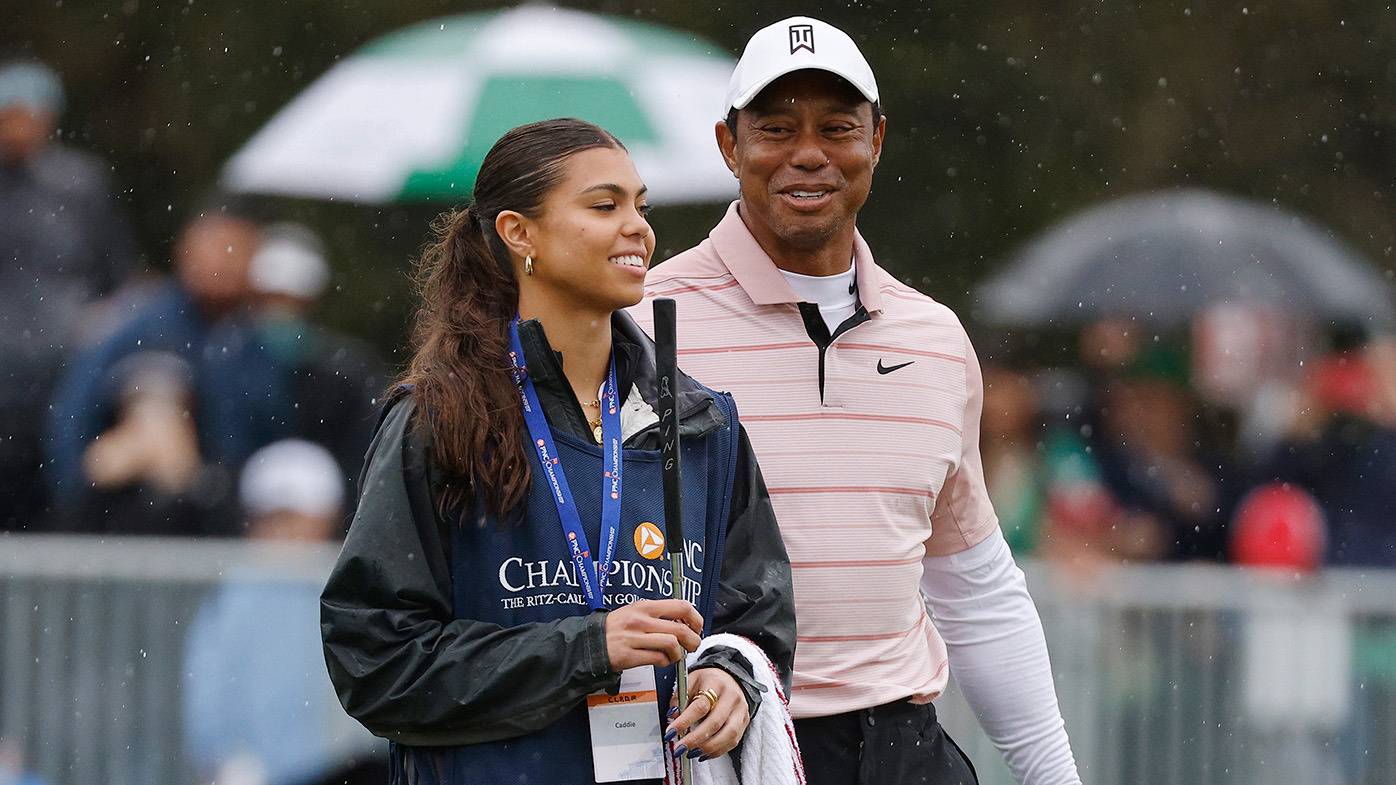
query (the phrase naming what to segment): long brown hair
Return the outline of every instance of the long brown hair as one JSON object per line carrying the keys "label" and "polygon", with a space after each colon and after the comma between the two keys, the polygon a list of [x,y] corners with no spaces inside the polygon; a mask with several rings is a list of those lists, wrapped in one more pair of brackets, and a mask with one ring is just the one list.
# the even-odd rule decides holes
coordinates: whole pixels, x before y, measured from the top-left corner
{"label": "long brown hair", "polygon": [[473,497],[504,519],[524,501],[531,480],[522,410],[509,359],[509,325],[517,314],[519,291],[509,250],[495,231],[496,217],[505,209],[536,218],[547,195],[565,176],[564,164],[571,155],[594,148],[625,149],[612,134],[590,123],[574,119],[554,119],[516,127],[502,136],[485,156],[474,184],[472,206],[440,215],[433,227],[437,240],[426,248],[417,270],[416,282],[423,302],[414,319],[413,357],[400,383],[411,384],[419,413],[418,423],[430,429],[432,457],[446,481],[440,501],[443,510]]}

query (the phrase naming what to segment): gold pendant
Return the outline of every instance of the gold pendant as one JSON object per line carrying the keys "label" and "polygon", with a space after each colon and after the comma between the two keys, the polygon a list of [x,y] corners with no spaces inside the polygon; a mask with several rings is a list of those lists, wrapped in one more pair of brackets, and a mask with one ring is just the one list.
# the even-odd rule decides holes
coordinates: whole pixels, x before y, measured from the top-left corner
{"label": "gold pendant", "polygon": [[598,424],[593,426],[593,433],[595,441],[599,444],[601,444],[603,440],[603,433],[602,426]]}

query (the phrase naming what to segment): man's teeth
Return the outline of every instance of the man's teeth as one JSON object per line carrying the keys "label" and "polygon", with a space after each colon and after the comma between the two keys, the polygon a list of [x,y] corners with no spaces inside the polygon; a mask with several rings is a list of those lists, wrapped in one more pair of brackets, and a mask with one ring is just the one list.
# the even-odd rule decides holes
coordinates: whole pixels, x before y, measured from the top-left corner
{"label": "man's teeth", "polygon": [[822,191],[790,191],[790,195],[796,198],[807,199],[819,198],[828,192]]}
{"label": "man's teeth", "polygon": [[623,255],[625,256],[612,257],[611,260],[614,263],[629,266],[644,267],[644,258],[639,255]]}

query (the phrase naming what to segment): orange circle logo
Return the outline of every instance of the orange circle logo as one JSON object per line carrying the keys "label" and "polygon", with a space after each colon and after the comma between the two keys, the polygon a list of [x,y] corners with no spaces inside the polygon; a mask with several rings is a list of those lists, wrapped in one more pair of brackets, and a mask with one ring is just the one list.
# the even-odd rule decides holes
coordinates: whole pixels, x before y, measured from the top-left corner
{"label": "orange circle logo", "polygon": [[634,534],[634,542],[636,549],[640,556],[646,559],[658,559],[664,553],[665,541],[663,534],[653,523],[643,522],[636,527]]}

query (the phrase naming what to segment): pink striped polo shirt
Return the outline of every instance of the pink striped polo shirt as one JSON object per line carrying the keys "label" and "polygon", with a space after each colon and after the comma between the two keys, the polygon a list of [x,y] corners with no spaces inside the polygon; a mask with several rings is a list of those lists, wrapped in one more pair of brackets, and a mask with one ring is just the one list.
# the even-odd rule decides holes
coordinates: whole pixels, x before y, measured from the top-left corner
{"label": "pink striped polo shirt", "polygon": [[[978,443],[982,388],[978,364],[962,325],[949,309],[895,279],[876,264],[860,235],[854,253],[859,298],[871,318],[843,332],[826,348],[821,396],[819,347],[808,335],[792,289],[746,227],[734,204],[704,242],[649,271],[646,297],[672,297],[677,301],[680,364],[687,373],[711,387],[732,392],[760,463],[793,568],[798,633],[791,711],[796,718],[843,713],[911,696],[916,703],[930,701],[944,690],[948,677],[947,651],[918,594],[924,556],[958,553],[986,539],[998,524],[985,489]],[[647,301],[631,311],[643,327],[652,329],[652,311]]]}

